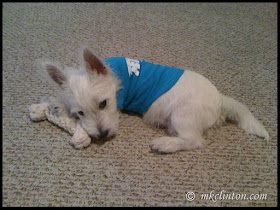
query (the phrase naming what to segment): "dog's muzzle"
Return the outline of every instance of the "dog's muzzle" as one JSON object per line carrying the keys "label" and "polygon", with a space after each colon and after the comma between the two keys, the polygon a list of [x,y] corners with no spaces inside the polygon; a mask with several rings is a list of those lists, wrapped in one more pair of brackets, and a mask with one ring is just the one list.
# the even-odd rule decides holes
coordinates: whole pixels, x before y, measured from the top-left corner
{"label": "dog's muzzle", "polygon": [[99,135],[96,136],[100,139],[103,139],[107,137],[109,132],[108,130],[103,131],[101,130]]}

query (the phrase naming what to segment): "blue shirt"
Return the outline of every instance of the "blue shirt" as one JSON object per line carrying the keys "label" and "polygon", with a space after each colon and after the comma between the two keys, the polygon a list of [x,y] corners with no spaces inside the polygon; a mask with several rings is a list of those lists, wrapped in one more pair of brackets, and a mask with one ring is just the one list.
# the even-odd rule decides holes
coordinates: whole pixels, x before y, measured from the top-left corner
{"label": "blue shirt", "polygon": [[141,114],[147,111],[154,101],[155,101],[162,95],[172,88],[183,74],[184,70],[169,67],[165,66],[157,65],[144,61],[129,59],[122,57],[114,57],[105,60],[105,62],[113,71],[120,80],[122,85],[121,89],[117,92],[117,105],[119,109]]}

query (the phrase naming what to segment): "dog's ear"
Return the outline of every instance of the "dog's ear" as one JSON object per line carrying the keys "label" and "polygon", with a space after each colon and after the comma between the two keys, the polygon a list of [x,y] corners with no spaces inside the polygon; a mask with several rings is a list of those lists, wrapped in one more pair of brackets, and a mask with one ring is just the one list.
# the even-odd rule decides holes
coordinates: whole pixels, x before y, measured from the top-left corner
{"label": "dog's ear", "polygon": [[99,74],[105,75],[107,74],[107,70],[105,64],[97,57],[87,48],[86,47],[83,51],[83,57],[87,71],[90,73],[97,72]]}
{"label": "dog's ear", "polygon": [[62,86],[66,84],[67,80],[66,76],[64,74],[60,68],[53,64],[49,62],[45,62],[47,63],[42,63],[42,64],[46,70],[51,79],[58,84],[58,85],[62,87]]}

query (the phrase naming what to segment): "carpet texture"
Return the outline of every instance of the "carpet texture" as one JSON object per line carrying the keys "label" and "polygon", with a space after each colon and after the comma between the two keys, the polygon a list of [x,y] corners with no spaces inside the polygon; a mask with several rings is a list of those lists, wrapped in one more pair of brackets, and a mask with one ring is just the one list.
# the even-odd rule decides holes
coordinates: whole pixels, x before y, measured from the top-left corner
{"label": "carpet texture", "polygon": [[[2,206],[277,206],[277,4],[269,3],[151,3],[73,3],[3,3],[3,167]],[[187,68],[206,76],[223,94],[231,96],[246,104],[257,119],[263,123],[270,135],[269,144],[262,139],[246,133],[233,124],[227,124],[206,139],[207,146],[201,149],[160,156],[151,152],[149,144],[152,139],[165,135],[165,131],[149,127],[143,123],[140,117],[122,114],[118,137],[102,145],[94,145],[79,151],[68,145],[71,135],[46,121],[35,123],[30,120],[28,109],[31,104],[38,103],[43,96],[55,95],[58,91],[40,77],[37,71],[36,60],[42,58],[48,58],[68,66],[75,66],[79,65],[78,50],[84,44],[88,45],[104,59],[115,56],[121,56],[138,59],[179,68]],[[196,194],[193,201],[188,201],[185,196],[188,191]],[[204,195],[208,192],[208,200]],[[248,196],[244,200],[242,194]],[[267,194],[262,200],[262,194]],[[188,198],[193,198],[191,193]]]}

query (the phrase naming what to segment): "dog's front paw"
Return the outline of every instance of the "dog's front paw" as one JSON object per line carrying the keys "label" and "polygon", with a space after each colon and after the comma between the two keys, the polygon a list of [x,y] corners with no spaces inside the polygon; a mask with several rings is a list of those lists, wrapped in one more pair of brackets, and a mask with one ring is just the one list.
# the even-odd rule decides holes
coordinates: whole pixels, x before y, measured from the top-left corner
{"label": "dog's front paw", "polygon": [[175,152],[183,149],[182,146],[182,142],[183,140],[179,138],[175,137],[160,137],[162,138],[155,139],[151,142],[150,146],[153,152],[160,153],[160,154],[173,153]]}
{"label": "dog's front paw", "polygon": [[76,130],[70,142],[70,145],[74,146],[75,149],[80,149],[85,148],[89,146],[91,142],[91,139],[84,129],[81,127],[80,123],[77,123]]}

